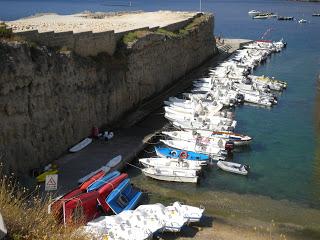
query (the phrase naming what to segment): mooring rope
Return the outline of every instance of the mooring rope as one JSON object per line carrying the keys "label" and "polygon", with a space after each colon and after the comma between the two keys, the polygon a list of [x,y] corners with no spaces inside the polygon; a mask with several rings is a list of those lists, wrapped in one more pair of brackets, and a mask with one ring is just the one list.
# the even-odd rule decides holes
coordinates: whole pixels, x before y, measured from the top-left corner
{"label": "mooring rope", "polygon": [[126,164],[133,167],[138,169],[142,171],[142,168],[140,168],[134,165],[127,162]]}

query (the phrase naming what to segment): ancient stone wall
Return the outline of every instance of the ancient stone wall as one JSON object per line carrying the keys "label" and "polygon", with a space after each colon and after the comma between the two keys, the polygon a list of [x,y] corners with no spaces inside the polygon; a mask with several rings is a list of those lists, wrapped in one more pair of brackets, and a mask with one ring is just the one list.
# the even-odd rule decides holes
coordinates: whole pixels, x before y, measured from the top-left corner
{"label": "ancient stone wall", "polygon": [[[151,29],[147,27],[143,28],[126,31],[120,32],[115,33],[114,31],[98,32],[94,33],[90,31],[86,32],[74,33],[72,31],[64,32],[43,32],[39,33],[37,30],[18,32],[13,33],[20,37],[38,44],[47,46],[52,47],[65,48],[73,51],[82,56],[94,56],[101,52],[105,52],[109,54],[109,55],[113,55],[116,49],[117,43],[119,39],[129,32],[140,30],[149,30],[151,31],[157,28]],[[167,30],[171,31],[175,31],[184,27],[188,24],[193,21],[193,19],[199,16],[197,13],[195,16],[185,20],[178,22],[174,23],[164,27]]]}
{"label": "ancient stone wall", "polygon": [[35,167],[42,166],[58,157],[63,152],[89,134],[92,126],[110,125],[143,102],[172,84],[178,79],[213,55],[216,50],[213,33],[213,16],[207,15],[200,24],[189,31],[185,35],[177,37],[169,37],[162,34],[152,33],[138,40],[128,48],[111,56],[107,54],[100,54],[95,57],[83,57],[73,53],[64,53],[43,47],[37,47],[24,43],[0,41],[0,154],[5,153],[3,160],[7,169],[20,173],[24,173]]}

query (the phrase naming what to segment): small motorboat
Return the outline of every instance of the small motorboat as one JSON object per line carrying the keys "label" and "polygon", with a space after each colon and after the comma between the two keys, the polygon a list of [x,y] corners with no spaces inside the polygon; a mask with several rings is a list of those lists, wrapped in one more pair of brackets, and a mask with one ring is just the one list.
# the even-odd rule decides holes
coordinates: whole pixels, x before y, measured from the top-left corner
{"label": "small motorboat", "polygon": [[225,161],[218,161],[217,164],[217,166],[221,169],[225,171],[234,173],[242,175],[247,175],[248,173],[249,167],[250,166],[237,163]]}
{"label": "small motorboat", "polygon": [[110,208],[106,201],[107,196],[121,183],[126,179],[128,178],[128,175],[125,173],[122,174],[114,178],[107,183],[106,183],[101,187],[97,190],[99,194],[99,196],[97,200],[99,204],[102,208],[105,213],[109,213],[110,212]]}
{"label": "small motorboat", "polygon": [[153,167],[150,167],[142,169],[142,171],[146,176],[159,180],[165,181],[182,182],[197,183],[198,181],[197,171],[193,170],[178,170],[167,168]]}
{"label": "small motorboat", "polygon": [[281,21],[282,20],[289,21],[293,21],[294,19],[294,17],[290,16],[279,16],[277,19]]}
{"label": "small motorboat", "polygon": [[301,24],[303,23],[307,23],[307,20],[303,19],[301,19],[297,22]]}
{"label": "small motorboat", "polygon": [[[117,228],[119,226],[123,226],[127,229],[137,228],[134,232],[130,232],[121,231],[127,234],[120,239],[126,240],[125,239],[131,240],[136,239],[149,239],[155,232],[160,231],[165,227],[164,222],[160,220],[156,214],[150,214],[142,211],[136,210],[126,210],[117,215],[107,216],[102,216],[92,221],[88,222],[86,226],[84,227],[85,231],[92,235],[94,234],[95,239],[103,239],[109,233],[113,235],[113,239],[117,237],[120,233]],[[149,234],[140,238],[136,235],[136,230],[141,231],[147,230],[145,231]]]}
{"label": "small motorboat", "polygon": [[313,13],[312,16],[316,17],[320,17],[320,13]]}
{"label": "small motorboat", "polygon": [[247,13],[251,16],[255,16],[259,14],[261,14],[261,12],[257,10],[252,10]]}
{"label": "small motorboat", "polygon": [[207,154],[213,156],[224,156],[228,154],[227,151],[214,145],[196,144],[187,141],[179,140],[161,140],[163,139],[159,140],[170,147],[179,149],[187,151],[198,152],[203,154]]}
{"label": "small motorboat", "polygon": [[117,177],[120,176],[120,172],[116,171],[114,171],[110,173],[95,181],[90,185],[87,188],[87,192],[89,192],[97,190],[102,186],[107,183],[111,181],[112,179]]}
{"label": "small motorboat", "polygon": [[101,171],[105,171],[103,172],[108,173],[112,167],[116,166],[122,160],[122,156],[120,155],[110,160],[107,164],[92,172],[83,177],[78,180],[78,184],[81,184],[86,181],[90,178],[96,174]]}
{"label": "small motorboat", "polygon": [[126,223],[121,224],[123,225],[117,225],[108,231],[108,233],[102,238],[101,239],[124,240],[137,240],[152,239],[152,232],[148,231],[148,229],[145,229],[139,226],[132,226]]}
{"label": "small motorboat", "polygon": [[70,147],[69,152],[74,153],[79,151],[83,149],[88,146],[88,145],[92,143],[92,138],[86,138],[84,139],[80,142],[71,148]]}
{"label": "small motorboat", "polygon": [[79,187],[72,190],[64,195],[57,198],[48,206],[48,213],[50,214],[52,213],[57,220],[58,221],[62,223],[64,221],[64,217],[63,208],[65,203],[70,200],[82,194],[83,192]]}
{"label": "small motorboat", "polygon": [[165,158],[173,158],[175,159],[182,158],[186,160],[205,161],[209,160],[209,156],[208,155],[194,152],[181,150],[170,148],[154,147],[157,156]]}
{"label": "small motorboat", "polygon": [[49,205],[49,213],[53,213],[57,220],[65,224],[74,222],[79,221],[83,221],[85,222],[90,221],[99,216],[101,212],[98,206],[101,206],[104,212],[107,213],[111,210],[105,202],[106,197],[123,181],[129,176],[124,173],[110,179],[106,182],[99,188],[89,192],[85,192],[79,187],[69,192],[63,196],[56,199],[54,202]]}
{"label": "small motorboat", "polygon": [[97,198],[99,197],[99,193],[96,191],[92,191],[92,192],[80,194],[79,196],[75,197],[68,201],[63,204],[63,222],[64,224],[77,223],[82,222],[80,223],[85,223],[94,219],[100,216],[100,212],[98,208],[98,203]]}
{"label": "small motorboat", "polygon": [[110,167],[109,167],[105,165],[106,166],[103,166],[100,168],[90,173],[83,177],[78,180],[78,184],[81,184],[86,181],[99,172],[104,171],[102,172],[108,173],[110,171]]}
{"label": "small motorboat", "polygon": [[105,172],[101,170],[80,185],[80,189],[85,192],[86,190],[87,192],[87,189],[92,183],[101,178],[106,174]]}
{"label": "small motorboat", "polygon": [[261,14],[258,14],[254,16],[253,15],[253,19],[267,19],[272,17],[276,17],[274,15],[263,13],[259,13]]}
{"label": "small motorboat", "polygon": [[179,202],[175,202],[170,206],[166,207],[167,209],[172,208],[176,209],[180,214],[186,218],[189,223],[192,222],[199,222],[203,215],[205,208],[201,207],[200,208],[188,205],[185,205]]}
{"label": "small motorboat", "polygon": [[183,226],[187,223],[187,219],[182,215],[181,216],[180,212],[175,209],[168,209],[163,205],[159,203],[155,203],[157,204],[141,205],[134,211],[139,211],[142,213],[150,215],[151,214],[157,216],[157,217],[160,221],[164,223],[165,227],[164,226],[164,231],[173,232],[179,232]]}
{"label": "small motorboat", "polygon": [[120,183],[110,194],[107,198],[106,201],[107,204],[110,208],[115,214],[118,214],[125,210],[131,210],[135,208],[140,200],[142,196],[142,192],[139,191],[133,188],[133,187],[130,183],[130,179],[126,179]]}
{"label": "small motorboat", "polygon": [[119,154],[118,156],[112,159],[108,162],[106,166],[110,167],[111,168],[115,167],[116,166],[121,162],[122,158],[121,154],[120,156]]}
{"label": "small motorboat", "polygon": [[138,161],[145,167],[166,167],[174,169],[182,169],[201,170],[203,166],[207,164],[207,162],[203,161],[191,161],[182,159],[166,158],[142,158]]}

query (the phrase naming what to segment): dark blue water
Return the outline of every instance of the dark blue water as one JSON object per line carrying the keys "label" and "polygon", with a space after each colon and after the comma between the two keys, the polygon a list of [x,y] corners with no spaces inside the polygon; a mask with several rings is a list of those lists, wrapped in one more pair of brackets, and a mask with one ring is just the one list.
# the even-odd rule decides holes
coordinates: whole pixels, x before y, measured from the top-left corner
{"label": "dark blue water", "polygon": [[[270,110],[248,106],[239,107],[236,111],[236,117],[238,121],[237,131],[250,135],[255,138],[251,148],[234,154],[234,160],[250,164],[252,171],[249,177],[241,177],[218,171],[209,171],[199,187],[192,188],[186,187],[188,191],[202,191],[219,190],[266,195],[276,199],[287,199],[308,204],[314,207],[320,207],[320,156],[319,133],[319,116],[320,109],[317,90],[317,77],[320,68],[320,17],[312,17],[311,14],[316,11],[320,13],[320,4],[270,0],[249,0],[245,1],[219,0],[202,0],[202,10],[214,13],[216,19],[215,24],[215,33],[224,37],[258,39],[268,29],[272,29],[266,38],[276,40],[282,37],[288,42],[288,48],[281,53],[273,55],[267,63],[259,67],[255,73],[269,75],[288,82],[290,87],[279,97],[279,104]],[[122,5],[128,1],[66,0],[38,0],[6,1],[0,0],[0,20],[11,20],[41,12],[55,12],[66,14],[87,10],[96,11],[115,11],[138,10],[154,11],[158,9],[199,11],[199,1],[191,0],[138,0],[132,1],[132,7],[127,6],[107,6],[106,3],[114,3],[118,2]],[[310,24],[299,24],[295,21],[259,20],[253,20],[247,16],[247,12],[252,9],[271,11],[286,16],[292,16],[309,20]],[[158,183],[166,187],[181,189],[179,184]]]}

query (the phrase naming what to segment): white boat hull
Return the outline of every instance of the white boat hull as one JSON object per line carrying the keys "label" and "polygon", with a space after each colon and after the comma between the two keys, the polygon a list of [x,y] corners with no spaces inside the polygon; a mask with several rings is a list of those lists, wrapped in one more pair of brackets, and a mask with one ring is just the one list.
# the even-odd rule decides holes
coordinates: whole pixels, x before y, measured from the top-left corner
{"label": "white boat hull", "polygon": [[231,162],[223,161],[218,161],[217,164],[218,167],[223,170],[229,172],[242,175],[247,175],[248,173],[248,172],[245,168],[245,166],[240,164]]}
{"label": "white boat hull", "polygon": [[83,149],[88,146],[88,145],[92,143],[92,138],[86,138],[84,139],[80,142],[71,148],[70,147],[69,152],[74,153],[79,151]]}
{"label": "white boat hull", "polygon": [[185,176],[178,174],[174,173],[176,172],[172,170],[170,174],[158,173],[154,170],[151,168],[144,168],[146,169],[142,169],[142,171],[144,174],[145,175],[151,178],[152,178],[163,181],[179,182],[192,183],[197,183],[198,181],[198,177],[195,172],[193,175],[194,176]]}

